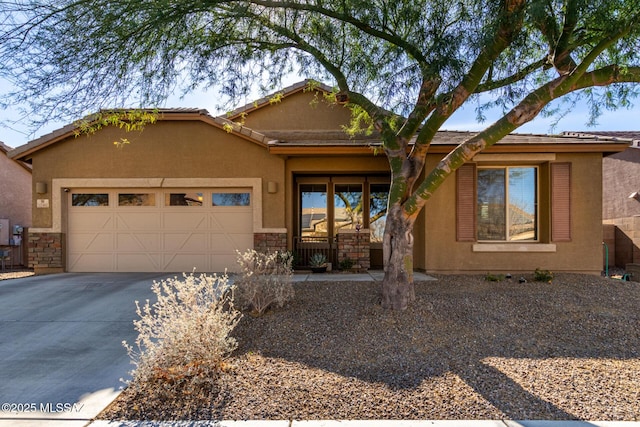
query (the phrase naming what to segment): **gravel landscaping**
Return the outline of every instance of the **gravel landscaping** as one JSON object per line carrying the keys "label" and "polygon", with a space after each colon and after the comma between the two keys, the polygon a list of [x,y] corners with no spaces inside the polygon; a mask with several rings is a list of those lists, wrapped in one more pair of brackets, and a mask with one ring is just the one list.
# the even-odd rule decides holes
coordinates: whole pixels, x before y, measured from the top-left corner
{"label": "gravel landscaping", "polygon": [[150,384],[136,392],[130,386],[100,417],[106,419],[299,419],[529,419],[640,420],[640,283],[584,275],[558,274],[551,283],[534,282],[518,283],[517,278],[495,282],[485,281],[483,276],[438,276],[436,281],[416,283],[416,301],[404,312],[384,311],[379,305],[379,282],[295,283],[296,299],[284,308],[257,318],[245,315],[234,333],[240,344],[218,382],[193,389],[179,384]]}
{"label": "gravel landscaping", "polygon": [[0,280],[6,280],[19,278],[32,276],[34,274],[33,270],[24,269],[22,270],[10,270],[0,271]]}

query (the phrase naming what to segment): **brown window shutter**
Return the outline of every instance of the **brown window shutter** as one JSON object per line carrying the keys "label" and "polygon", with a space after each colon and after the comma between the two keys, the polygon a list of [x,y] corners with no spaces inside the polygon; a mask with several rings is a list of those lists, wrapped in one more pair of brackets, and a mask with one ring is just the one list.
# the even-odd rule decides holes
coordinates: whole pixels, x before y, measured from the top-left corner
{"label": "brown window shutter", "polygon": [[571,241],[571,163],[552,163],[551,166],[551,235],[552,241]]}
{"label": "brown window shutter", "polygon": [[456,235],[457,241],[476,241],[476,169],[475,164],[464,164],[457,170],[456,177]]}

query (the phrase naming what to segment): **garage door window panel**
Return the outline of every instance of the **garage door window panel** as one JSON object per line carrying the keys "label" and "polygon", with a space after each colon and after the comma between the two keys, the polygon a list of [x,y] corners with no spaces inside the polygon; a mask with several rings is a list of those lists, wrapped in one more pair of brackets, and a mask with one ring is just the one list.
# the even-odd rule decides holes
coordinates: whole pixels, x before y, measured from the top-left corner
{"label": "garage door window panel", "polygon": [[202,192],[183,192],[179,193],[165,193],[165,206],[187,206],[191,207],[198,206],[202,206],[204,198]]}
{"label": "garage door window panel", "polygon": [[213,192],[212,195],[212,206],[228,206],[226,207],[235,206],[250,206],[251,202],[250,193],[246,192]]}
{"label": "garage door window panel", "polygon": [[109,206],[109,193],[72,193],[72,206],[76,207],[83,206],[89,206],[93,207],[104,206]]}
{"label": "garage door window panel", "polygon": [[155,206],[156,204],[155,193],[118,193],[118,206],[130,206],[134,207],[143,206]]}

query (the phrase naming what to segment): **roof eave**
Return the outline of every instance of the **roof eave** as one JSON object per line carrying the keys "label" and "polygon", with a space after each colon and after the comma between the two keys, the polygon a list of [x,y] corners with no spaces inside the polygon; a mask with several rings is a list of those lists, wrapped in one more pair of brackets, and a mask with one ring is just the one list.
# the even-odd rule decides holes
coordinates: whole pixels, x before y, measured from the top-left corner
{"label": "roof eave", "polygon": [[315,145],[275,144],[271,143],[269,146],[269,152],[272,154],[294,156],[327,155],[325,156],[355,155],[368,155],[366,156],[376,155],[374,147],[366,145]]}
{"label": "roof eave", "polygon": [[[580,144],[572,143],[564,144],[560,143],[544,144],[496,144],[482,152],[496,154],[503,153],[507,154],[514,153],[601,153],[608,155],[624,151],[629,144],[618,142],[609,143],[594,143]],[[301,145],[288,143],[270,142],[268,151],[273,154],[296,156],[325,155],[375,155],[376,147],[381,149],[381,145]],[[430,146],[429,154],[446,154],[452,151],[457,145],[435,144]]]}
{"label": "roof eave", "polygon": [[[484,150],[483,153],[577,153],[602,153],[611,154],[624,151],[628,146],[628,144],[611,142],[613,143],[588,143],[584,144],[570,143],[525,144],[518,144],[514,143],[506,144],[496,144]],[[450,145],[432,145],[430,149],[430,153],[448,153],[456,146]]]}

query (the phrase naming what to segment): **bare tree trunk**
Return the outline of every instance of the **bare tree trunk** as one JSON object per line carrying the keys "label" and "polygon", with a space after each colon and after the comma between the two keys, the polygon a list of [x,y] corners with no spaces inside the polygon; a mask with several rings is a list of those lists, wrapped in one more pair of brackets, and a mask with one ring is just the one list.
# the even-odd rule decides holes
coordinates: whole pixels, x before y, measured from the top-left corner
{"label": "bare tree trunk", "polygon": [[383,243],[384,269],[385,274],[382,284],[382,308],[397,310],[405,310],[409,304],[415,300],[415,295],[413,275],[413,221],[404,214],[400,206],[391,206],[385,228]]}

